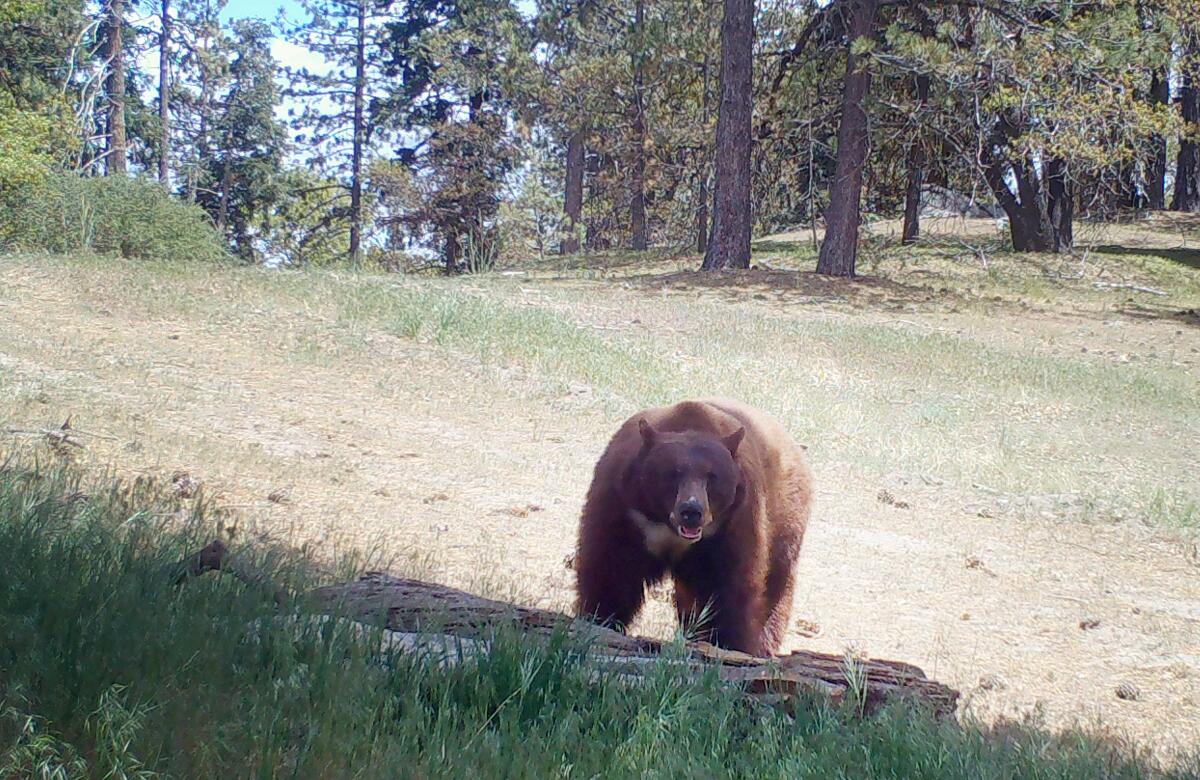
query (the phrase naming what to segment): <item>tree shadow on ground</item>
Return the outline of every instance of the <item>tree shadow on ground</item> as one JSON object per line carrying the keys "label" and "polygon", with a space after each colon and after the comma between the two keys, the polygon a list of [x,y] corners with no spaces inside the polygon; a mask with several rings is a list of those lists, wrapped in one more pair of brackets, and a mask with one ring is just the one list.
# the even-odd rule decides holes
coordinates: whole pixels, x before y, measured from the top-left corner
{"label": "tree shadow on ground", "polygon": [[1099,245],[1092,247],[1092,251],[1100,254],[1122,256],[1153,256],[1196,269],[1200,269],[1200,247],[1194,248],[1177,247],[1177,248],[1135,247],[1109,244],[1111,245]]}
{"label": "tree shadow on ground", "polygon": [[871,308],[886,311],[909,311],[920,308],[949,307],[965,300],[951,291],[927,286],[908,284],[873,276],[861,276],[851,279],[823,276],[814,272],[753,267],[749,269],[711,273],[696,270],[634,274],[623,279],[626,283],[667,292],[696,293],[734,303],[760,301],[782,304],[850,306],[856,308]]}

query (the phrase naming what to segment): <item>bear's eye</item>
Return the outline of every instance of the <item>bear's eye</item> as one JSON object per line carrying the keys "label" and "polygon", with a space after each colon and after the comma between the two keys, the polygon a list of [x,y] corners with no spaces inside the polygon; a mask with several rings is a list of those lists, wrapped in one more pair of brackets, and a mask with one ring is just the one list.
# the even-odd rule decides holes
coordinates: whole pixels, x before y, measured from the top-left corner
{"label": "bear's eye", "polygon": [[710,471],[707,476],[708,483],[714,483],[718,481],[718,475],[714,472]]}

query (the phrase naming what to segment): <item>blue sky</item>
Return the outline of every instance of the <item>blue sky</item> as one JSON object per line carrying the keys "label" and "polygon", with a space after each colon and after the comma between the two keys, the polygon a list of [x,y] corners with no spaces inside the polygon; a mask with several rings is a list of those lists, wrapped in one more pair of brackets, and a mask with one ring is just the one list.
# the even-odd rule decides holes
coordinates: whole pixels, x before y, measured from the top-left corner
{"label": "blue sky", "polygon": [[291,16],[297,18],[301,15],[301,9],[297,0],[230,0],[222,14],[223,18],[228,19],[251,17],[256,17],[273,21],[281,7]]}

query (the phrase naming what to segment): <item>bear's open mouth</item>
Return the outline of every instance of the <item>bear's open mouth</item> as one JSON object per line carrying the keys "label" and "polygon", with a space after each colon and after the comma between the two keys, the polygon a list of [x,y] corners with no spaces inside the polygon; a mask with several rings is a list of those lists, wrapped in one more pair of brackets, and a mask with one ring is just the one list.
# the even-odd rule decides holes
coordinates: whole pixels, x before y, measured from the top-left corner
{"label": "bear's open mouth", "polygon": [[690,528],[683,526],[679,526],[678,531],[679,535],[684,538],[690,540],[697,540],[701,538],[702,532],[702,527]]}

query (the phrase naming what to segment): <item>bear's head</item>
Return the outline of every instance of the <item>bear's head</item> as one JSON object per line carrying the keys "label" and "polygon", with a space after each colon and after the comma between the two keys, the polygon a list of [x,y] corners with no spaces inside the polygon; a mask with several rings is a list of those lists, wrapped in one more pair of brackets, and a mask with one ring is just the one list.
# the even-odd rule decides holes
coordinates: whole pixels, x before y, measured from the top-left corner
{"label": "bear's head", "polygon": [[691,431],[678,433],[657,431],[644,419],[639,419],[641,449],[631,464],[627,482],[632,508],[648,522],[665,525],[685,542],[693,543],[720,527],[741,500],[745,489],[742,471],[737,460],[737,452],[745,433],[744,427],[725,437]]}

